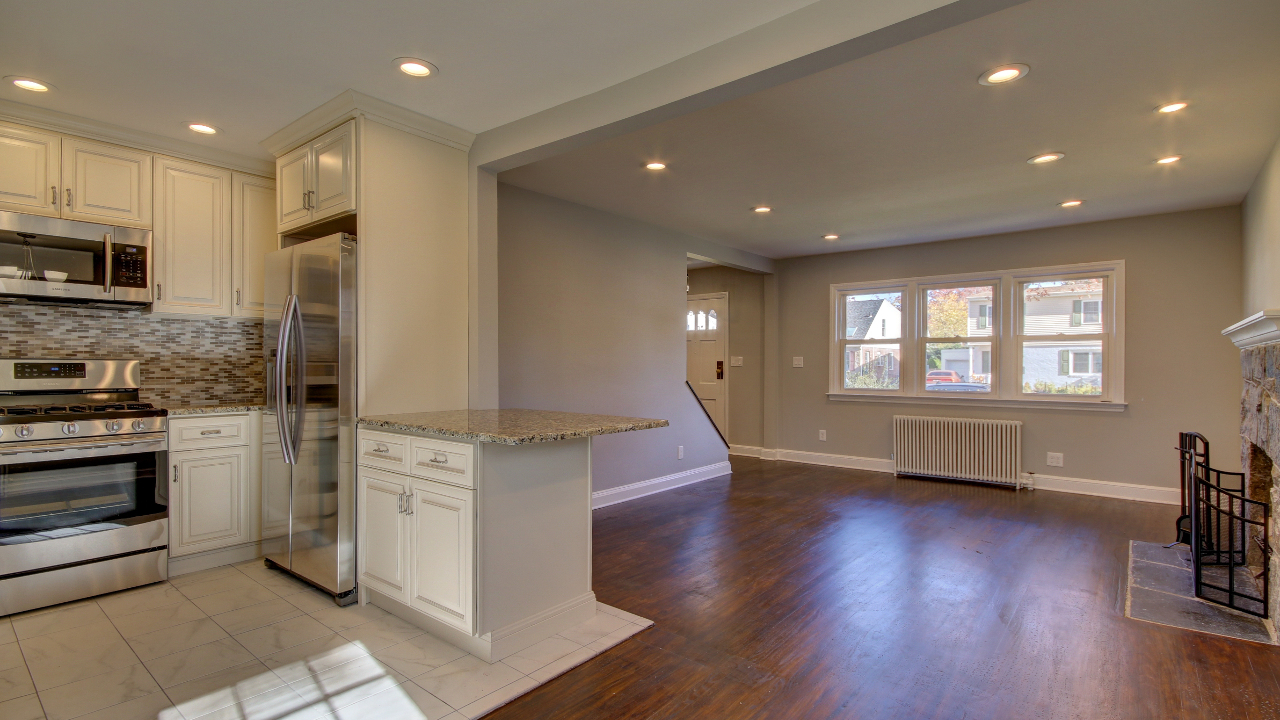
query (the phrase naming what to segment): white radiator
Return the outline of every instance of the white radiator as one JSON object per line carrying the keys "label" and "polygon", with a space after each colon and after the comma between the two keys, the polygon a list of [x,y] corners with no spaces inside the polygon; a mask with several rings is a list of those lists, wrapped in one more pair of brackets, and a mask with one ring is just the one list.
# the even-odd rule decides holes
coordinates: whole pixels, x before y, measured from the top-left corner
{"label": "white radiator", "polygon": [[915,475],[1009,484],[1021,487],[1021,421],[1012,421],[902,416],[894,416],[894,473],[900,475]]}

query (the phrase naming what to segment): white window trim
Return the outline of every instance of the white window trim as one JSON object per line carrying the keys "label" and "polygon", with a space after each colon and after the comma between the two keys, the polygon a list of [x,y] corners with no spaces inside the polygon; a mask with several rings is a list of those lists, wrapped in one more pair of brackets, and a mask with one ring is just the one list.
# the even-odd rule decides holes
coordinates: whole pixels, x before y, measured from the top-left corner
{"label": "white window trim", "polygon": [[[829,400],[1002,407],[1044,407],[1085,410],[1122,411],[1127,407],[1124,394],[1125,282],[1125,261],[1114,261],[863,282],[831,284],[829,295]],[[1100,396],[1040,395],[1022,392],[1022,364],[1020,338],[1022,302],[1019,294],[1021,282],[1049,279],[1068,279],[1072,276],[1106,277],[1103,293],[1103,326],[1108,330],[1102,334],[1069,335],[1065,338],[1103,342],[1103,388]],[[991,393],[946,393],[923,390],[925,333],[927,329],[926,308],[918,307],[922,288],[973,284],[994,283],[992,335],[972,339],[992,343],[992,369],[997,381]],[[903,292],[899,386],[897,390],[845,389],[843,383],[842,333],[840,296],[845,293]]]}

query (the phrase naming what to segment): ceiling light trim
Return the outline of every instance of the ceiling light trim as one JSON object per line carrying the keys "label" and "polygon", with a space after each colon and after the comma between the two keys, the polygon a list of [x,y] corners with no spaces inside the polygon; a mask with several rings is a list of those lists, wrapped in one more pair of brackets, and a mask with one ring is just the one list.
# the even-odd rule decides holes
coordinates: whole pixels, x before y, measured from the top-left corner
{"label": "ceiling light trim", "polygon": [[[438,67],[428,61],[414,57],[400,57],[395,60],[396,68],[406,75],[416,78],[429,78],[437,76],[440,73]],[[415,68],[425,69],[425,72],[407,70],[405,66],[415,66]]]}
{"label": "ceiling light trim", "polygon": [[1041,165],[1053,163],[1064,158],[1066,154],[1059,152],[1050,152],[1048,153],[1043,153],[1032,157],[1027,160],[1027,163],[1033,165]]}
{"label": "ceiling light trim", "polygon": [[[3,78],[4,81],[28,92],[42,94],[57,89],[52,84],[29,76],[15,75],[10,75]],[[28,87],[17,84],[21,82],[30,83],[40,87]]]}
{"label": "ceiling light trim", "polygon": [[1175,102],[1163,104],[1154,108],[1153,112],[1167,115],[1176,113],[1189,107],[1189,103],[1181,101]]}
{"label": "ceiling light trim", "polygon": [[[982,73],[978,79],[979,84],[986,86],[997,86],[1009,84],[1025,77],[1029,74],[1031,68],[1028,65],[1020,63],[1010,63],[992,68]],[[1006,74],[1011,73],[1015,73],[1003,79],[992,80],[993,76],[1000,74]]]}

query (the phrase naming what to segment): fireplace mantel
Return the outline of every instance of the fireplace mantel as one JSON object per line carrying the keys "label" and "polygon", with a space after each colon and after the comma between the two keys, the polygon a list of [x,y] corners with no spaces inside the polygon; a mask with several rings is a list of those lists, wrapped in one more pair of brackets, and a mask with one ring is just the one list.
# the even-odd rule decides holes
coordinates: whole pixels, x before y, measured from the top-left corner
{"label": "fireplace mantel", "polygon": [[1222,334],[1230,338],[1235,345],[1241,349],[1274,343],[1280,343],[1280,309],[1270,309],[1261,311],[1223,330]]}

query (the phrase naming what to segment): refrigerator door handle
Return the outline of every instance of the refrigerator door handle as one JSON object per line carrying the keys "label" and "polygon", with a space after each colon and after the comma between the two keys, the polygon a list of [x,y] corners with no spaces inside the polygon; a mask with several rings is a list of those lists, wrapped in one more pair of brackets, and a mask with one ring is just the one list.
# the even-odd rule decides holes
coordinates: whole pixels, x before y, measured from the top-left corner
{"label": "refrigerator door handle", "polygon": [[307,388],[306,384],[307,366],[305,327],[302,316],[301,305],[297,299],[297,295],[292,295],[293,302],[292,306],[294,317],[290,328],[291,338],[295,345],[295,360],[294,409],[293,426],[289,435],[292,445],[292,454],[295,465],[300,456],[305,426],[305,412],[307,400]]}
{"label": "refrigerator door handle", "polygon": [[277,426],[284,461],[290,465],[296,464],[296,458],[292,455],[293,443],[289,435],[290,427],[288,416],[289,401],[287,378],[288,380],[289,350],[288,345],[292,331],[296,295],[290,295],[285,302],[277,344],[277,359],[274,370],[275,397],[277,410],[276,415]]}

